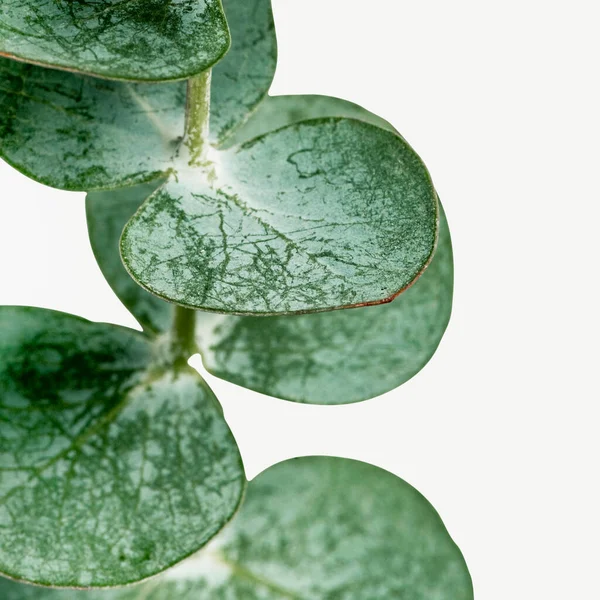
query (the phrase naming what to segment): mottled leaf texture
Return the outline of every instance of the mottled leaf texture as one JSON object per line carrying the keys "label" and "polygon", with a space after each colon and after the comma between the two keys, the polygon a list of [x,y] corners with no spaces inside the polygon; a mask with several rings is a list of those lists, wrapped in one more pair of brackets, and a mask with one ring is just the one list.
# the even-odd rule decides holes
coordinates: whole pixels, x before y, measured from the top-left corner
{"label": "mottled leaf texture", "polygon": [[125,228],[121,241],[121,255],[128,270],[138,283],[160,297],[187,307],[242,314],[290,314],[388,302],[416,279],[428,263],[435,247],[438,214],[437,199],[426,167],[401,137],[365,122],[344,118],[307,121],[284,128],[217,155],[211,173],[205,174],[199,169],[184,171],[166,183],[146,201]]}
{"label": "mottled leaf texture", "polygon": [[336,117],[345,117],[361,120],[396,133],[395,128],[388,122],[354,103],[333,97],[316,95],[283,95],[281,96],[266,96],[258,108],[244,126],[237,129],[224,143],[228,147],[243,143],[287,125],[315,118]]}
{"label": "mottled leaf texture", "polygon": [[152,368],[151,348],[143,334],[111,325],[97,324],[53,311],[19,307],[1,307],[0,320],[0,572],[17,579],[53,586],[110,586],[138,581],[168,568],[201,548],[229,521],[237,509],[246,483],[238,449],[214,396],[197,374],[186,367],[175,371]]}
{"label": "mottled leaf texture", "polygon": [[205,367],[213,374],[221,378],[268,395],[299,402],[322,404],[342,404],[366,400],[400,386],[421,370],[434,354],[447,326],[451,314],[453,285],[453,262],[450,236],[445,216],[441,212],[439,245],[430,266],[414,285],[389,304],[333,312],[275,317],[241,317],[207,314],[199,316],[198,339]]}
{"label": "mottled leaf texture", "polygon": [[230,39],[220,0],[98,0],[94,1],[52,0],[2,0],[0,7],[0,54],[32,63],[109,78],[143,81],[161,81],[187,78],[209,68],[223,56],[229,47]]}
{"label": "mottled leaf texture", "polygon": [[[163,84],[146,84],[112,81],[49,69],[0,58],[0,155],[31,178],[54,187],[70,190],[108,189],[150,180],[169,170],[184,130],[186,84],[182,82]],[[228,0],[224,3],[233,39],[232,47],[223,60],[213,68],[212,87],[211,137],[215,142],[224,139],[228,132],[243,122],[266,93],[274,74],[276,58],[276,41],[269,0],[246,2]]]}
{"label": "mottled leaf texture", "polygon": [[43,68],[0,58],[0,151],[4,159],[33,179],[58,188],[72,190],[89,190],[133,184],[154,178],[168,170],[184,129],[185,84],[136,84],[110,81]]}
{"label": "mottled leaf texture", "polygon": [[469,572],[462,556],[433,507],[411,486],[388,472],[364,463],[331,457],[310,457],[287,461],[270,468],[250,483],[246,501],[232,525],[208,547],[196,556],[162,576],[139,586],[106,592],[95,592],[40,590],[7,581],[0,582],[0,592],[5,600],[322,600],[334,599],[355,600],[473,600],[473,591]]}

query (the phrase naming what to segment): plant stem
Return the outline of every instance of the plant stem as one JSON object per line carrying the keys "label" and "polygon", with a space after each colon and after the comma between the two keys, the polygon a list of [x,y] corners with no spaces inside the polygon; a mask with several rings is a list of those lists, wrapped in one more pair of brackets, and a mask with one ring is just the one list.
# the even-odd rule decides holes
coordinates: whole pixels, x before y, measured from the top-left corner
{"label": "plant stem", "polygon": [[[187,80],[187,92],[185,126],[185,131],[182,145],[187,151],[186,159],[190,167],[205,167],[208,163],[207,157],[209,142],[210,94],[211,80],[211,69]],[[196,316],[195,311],[176,305],[174,313],[170,336],[170,357],[174,365],[185,365],[190,357],[198,351],[195,339],[195,324]]]}
{"label": "plant stem", "polygon": [[190,167],[207,165],[207,160],[210,108],[211,69],[187,80],[187,95],[185,129],[183,144],[187,148],[188,154],[187,159]]}
{"label": "plant stem", "polygon": [[190,357],[198,351],[197,345],[195,339],[195,331],[196,315],[196,311],[176,305],[175,309],[171,333],[171,353],[172,361],[176,364],[186,364]]}

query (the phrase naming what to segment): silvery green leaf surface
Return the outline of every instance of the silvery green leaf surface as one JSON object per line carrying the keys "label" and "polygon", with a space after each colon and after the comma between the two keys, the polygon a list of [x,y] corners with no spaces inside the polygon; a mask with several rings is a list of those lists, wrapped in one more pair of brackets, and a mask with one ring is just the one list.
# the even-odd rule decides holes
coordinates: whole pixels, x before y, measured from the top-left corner
{"label": "silvery green leaf surface", "polygon": [[[102,192],[90,192],[86,198],[86,212],[91,245],[101,270],[116,294],[147,331],[158,333],[164,331],[169,325],[172,314],[171,305],[148,293],[133,281],[124,268],[117,250],[120,235],[125,225],[147,197],[161,185],[161,181],[157,180],[147,184]],[[383,120],[355,104],[344,100],[323,96],[280,96],[276,97],[266,97],[246,125],[237,133],[227,140],[228,145],[245,142],[264,133],[301,120],[319,117],[350,116],[394,131],[393,127]],[[208,315],[203,315],[203,321],[208,321]],[[227,60],[217,66],[221,67]]]}
{"label": "silvery green leaf surface", "polygon": [[239,317],[199,313],[198,342],[206,369],[218,377],[268,395],[299,402],[319,404],[344,404],[369,399],[400,386],[421,370],[434,354],[445,331],[451,314],[453,287],[453,263],[450,236],[445,216],[441,213],[439,244],[431,264],[414,285],[389,304],[326,313],[273,317]]}
{"label": "silvery green leaf surface", "polygon": [[[181,82],[165,84],[140,84],[105,80],[40,67],[0,58],[0,156],[33,179],[54,187],[71,190],[109,189],[151,180],[173,168],[173,159],[184,131],[186,85]],[[276,42],[269,0],[251,3],[227,0],[225,6],[233,38],[232,48],[212,71],[212,107],[210,129],[213,141],[224,139],[229,131],[245,120],[267,91],[275,70]]]}
{"label": "silvery green leaf surface", "polygon": [[185,84],[136,84],[110,81],[47,69],[0,58],[0,153],[4,159],[33,179],[58,188],[72,190],[88,190],[117,187],[142,182],[157,177],[169,169],[184,128]]}
{"label": "silvery green leaf surface", "polygon": [[167,2],[160,0],[99,0],[92,2],[57,0],[3,0],[0,6],[0,55],[40,65],[95,75],[107,78],[146,81],[184,79],[206,70],[219,60],[226,52],[230,43],[229,33],[220,0],[178,0]]}
{"label": "silvery green leaf surface", "polygon": [[433,507],[412,487],[391,473],[367,464],[345,459],[326,457],[310,457],[286,461],[268,469],[249,484],[247,497],[238,515],[227,530],[198,555],[160,577],[138,586],[103,592],[38,590],[8,581],[0,581],[0,590],[5,600],[210,600],[309,600],[341,598],[345,600],[388,599],[433,600],[473,600],[473,591],[470,576],[463,557]]}
{"label": "silvery green leaf surface", "polygon": [[267,315],[302,313],[389,302],[417,279],[432,257],[437,237],[438,205],[429,174],[417,155],[400,136],[362,121],[341,118],[313,120],[291,125],[216,155],[209,173],[198,169],[180,172],[150,197],[127,224],[121,239],[121,254],[126,268],[138,283],[159,297],[187,307],[228,313]]}
{"label": "silvery green leaf surface", "polygon": [[0,307],[0,573],[18,579],[51,586],[104,587],[139,581],[162,571],[201,549],[235,514],[245,488],[245,477],[238,448],[213,394],[198,374],[188,368],[166,369],[153,361],[153,347],[141,333],[111,325],[92,323],[73,316],[42,309],[18,307]]}

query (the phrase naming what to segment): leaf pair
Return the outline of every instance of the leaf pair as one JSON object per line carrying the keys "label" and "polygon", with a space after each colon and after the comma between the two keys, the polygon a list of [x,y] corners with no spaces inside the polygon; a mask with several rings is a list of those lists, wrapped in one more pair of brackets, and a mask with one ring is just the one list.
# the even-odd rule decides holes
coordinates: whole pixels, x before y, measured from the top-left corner
{"label": "leaf pair", "polygon": [[[445,215],[441,213],[439,244],[431,264],[415,284],[392,302],[385,305],[304,315],[289,315],[277,317],[248,317],[197,312],[197,339],[205,366],[211,373],[234,383],[269,395],[300,402],[323,404],[340,404],[364,400],[396,388],[417,373],[433,355],[446,328],[452,308],[453,270],[451,241]],[[172,306],[141,289],[127,274],[116,251],[122,228],[143,201],[155,189],[151,184],[121,190],[88,194],[86,201],[87,218],[91,244],[100,267],[114,291],[150,335],[157,335],[166,330],[172,318]]]}
{"label": "leaf pair", "polygon": [[[0,58],[0,156],[32,178],[56,188],[85,191],[117,187],[150,180],[170,170],[184,128],[186,83],[144,84],[104,80]],[[259,0],[253,3],[227,0],[225,6],[234,41],[225,58],[212,70],[212,93],[211,134],[213,142],[220,143],[232,129],[244,122],[269,88],[275,69],[277,51],[270,0]],[[43,5],[61,11],[100,10],[114,18],[114,10],[106,1],[95,4],[47,2]],[[152,4],[160,4],[164,11],[183,10],[185,3],[113,2],[138,11],[152,10]],[[152,68],[142,44],[138,55],[131,56],[131,62]],[[0,15],[0,49],[2,45],[3,19]],[[203,43],[200,37],[185,39],[194,44]],[[29,2],[24,4],[33,12],[38,3]],[[2,7],[0,14],[18,12]],[[164,55],[161,45],[156,45],[158,56]],[[204,2],[194,0],[193,5],[199,8]],[[137,53],[139,37],[132,46]],[[70,46],[68,56],[77,56]],[[142,11],[139,15],[140,23],[146,14]]]}
{"label": "leaf pair", "polygon": [[268,469],[249,484],[246,500],[231,526],[195,557],[159,577],[137,586],[107,591],[42,590],[6,580],[0,582],[0,593],[5,600],[169,600],[213,600],[231,598],[262,600],[332,598],[342,597],[351,600],[370,598],[410,598],[414,600],[469,600],[473,598],[472,584],[462,555],[451,539],[434,509],[417,491],[391,474],[370,465],[349,460],[325,457],[311,457],[286,461]]}
{"label": "leaf pair", "polygon": [[[340,404],[364,400],[391,390],[408,380],[424,366],[434,353],[448,323],[452,306],[453,268],[451,240],[443,210],[440,215],[439,239],[434,259],[417,282],[391,303],[378,306],[303,315],[259,317],[197,313],[197,341],[201,350],[205,367],[212,373],[229,381],[269,395],[300,402],[327,404]],[[150,334],[158,334],[167,328],[172,317],[172,307],[139,287],[127,274],[116,251],[122,229],[141,205],[162,183],[158,182],[126,189],[88,194],[86,204],[90,240],[98,263],[114,291]],[[271,131],[309,119],[344,116],[392,130],[389,124],[354,104],[337,99],[317,96],[284,96],[265,98],[257,111],[234,136],[231,146]],[[183,221],[183,214],[178,208],[179,199],[164,206],[169,225],[164,225],[156,218],[156,228],[165,230],[165,247],[176,245],[193,236],[183,236],[173,223],[172,215]],[[186,256],[182,251],[175,264],[185,264]],[[146,215],[155,205],[147,202],[142,213]],[[220,219],[212,235],[221,235]],[[147,254],[146,247],[140,247],[142,262]],[[204,236],[197,236],[200,242],[205,243]],[[267,293],[272,285],[266,282]]]}
{"label": "leaf pair", "polygon": [[[269,0],[252,3],[230,0],[225,5],[234,40],[231,52],[214,68],[211,128],[216,145],[209,174],[189,169],[176,155],[183,131],[184,91],[180,84],[156,85],[112,82],[10,62],[3,64],[0,129],[4,157],[36,179],[62,188],[91,190],[139,183],[170,174],[164,188],[151,197],[129,225],[123,240],[123,258],[137,283],[171,302],[202,309],[244,314],[281,314],[309,312],[387,302],[415,280],[432,257],[437,233],[437,203],[431,180],[422,162],[402,138],[382,128],[349,118],[286,123],[284,117],[276,119],[265,134],[244,144],[223,150],[228,135],[240,129],[267,91],[275,69],[276,44]],[[105,14],[109,30],[125,3],[106,3],[88,10]],[[77,4],[67,11],[78,23],[83,9]],[[269,119],[259,120],[253,134]],[[21,14],[15,6],[8,14]],[[60,2],[56,11],[66,12]],[[150,5],[143,10],[158,11]]]}

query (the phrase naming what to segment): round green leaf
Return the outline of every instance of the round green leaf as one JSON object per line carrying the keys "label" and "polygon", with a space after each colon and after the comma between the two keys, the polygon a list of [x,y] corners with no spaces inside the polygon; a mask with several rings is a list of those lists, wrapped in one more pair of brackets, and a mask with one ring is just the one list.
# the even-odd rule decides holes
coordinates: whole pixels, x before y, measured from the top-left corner
{"label": "round green leaf", "polygon": [[165,570],[201,548],[229,521],[237,509],[246,484],[239,451],[216,400],[204,381],[192,369],[165,370],[152,362],[152,349],[144,335],[112,325],[98,324],[53,311],[19,307],[1,307],[0,318],[0,572],[17,579],[53,586],[112,586],[138,581]]}
{"label": "round green leaf", "polygon": [[243,126],[235,130],[231,136],[227,138],[225,145],[229,147],[246,142],[287,125],[316,118],[335,117],[345,117],[365,121],[382,128],[397,133],[395,129],[390,123],[356,104],[348,101],[333,97],[317,95],[282,95],[282,96],[266,96],[251,117]]}
{"label": "round green leaf", "polygon": [[430,266],[414,285],[389,304],[348,310],[314,314],[264,318],[227,316],[206,314],[199,316],[198,341],[205,366],[209,372],[221,378],[268,395],[299,402],[321,404],[343,404],[369,399],[400,386],[421,370],[434,354],[445,331],[451,314],[453,286],[453,262],[450,235],[445,217],[441,212],[439,245]]}
{"label": "round green leaf", "polygon": [[[182,82],[157,85],[112,81],[49,69],[0,58],[0,155],[31,178],[56,188],[86,191],[119,187],[151,180],[173,168],[173,159],[184,131],[186,85]],[[225,6],[234,42],[226,57],[212,69],[212,106],[210,128],[212,141],[218,142],[245,120],[267,91],[274,73],[276,60],[276,42],[269,0],[251,3],[227,0]]]}
{"label": "round green leaf", "polygon": [[[148,196],[161,186],[162,182],[157,180],[152,183],[115,190],[89,193],[86,198],[86,212],[91,245],[98,263],[106,279],[119,298],[148,332],[161,333],[169,326],[172,314],[171,305],[148,293],[133,281],[124,268],[117,250],[120,235],[125,225]],[[357,105],[347,101],[324,96],[279,96],[265,98],[247,123],[227,139],[227,144],[243,142],[291,123],[318,117],[347,116],[368,122],[393,131],[393,127],[387,122]],[[225,60],[216,67],[216,72],[230,60],[236,49],[235,44]],[[227,12],[231,23],[238,23]],[[213,72],[213,94],[215,93]],[[204,324],[209,319],[203,317]]]}
{"label": "round green leaf", "polygon": [[56,0],[40,2],[36,0],[3,0],[0,6],[0,55],[37,64],[109,78],[142,81],[162,81],[188,78],[209,68],[223,56],[229,47],[230,39],[220,0],[180,0],[168,2],[161,0],[101,0],[90,2]]}
{"label": "round green leaf", "polygon": [[199,170],[182,171],[152,195],[128,223],[121,239],[121,254],[128,271],[140,285],[162,298],[187,307],[231,313],[271,315],[320,311],[388,302],[411,284],[422,272],[432,256],[436,240],[438,211],[436,197],[428,172],[417,155],[400,136],[361,121],[346,119],[322,119],[291,125],[215,156],[214,168],[206,174]]}
{"label": "round green leaf", "polygon": [[6,600],[188,600],[280,600],[285,598],[303,600],[342,598],[346,600],[386,599],[435,600],[473,600],[471,579],[465,561],[433,507],[414,488],[390,473],[367,464],[345,459],[326,457],[309,457],[283,462],[265,471],[249,484],[246,501],[230,528],[211,545],[187,563],[156,579],[138,586],[104,593],[43,591],[6,581],[0,583],[0,590]]}

